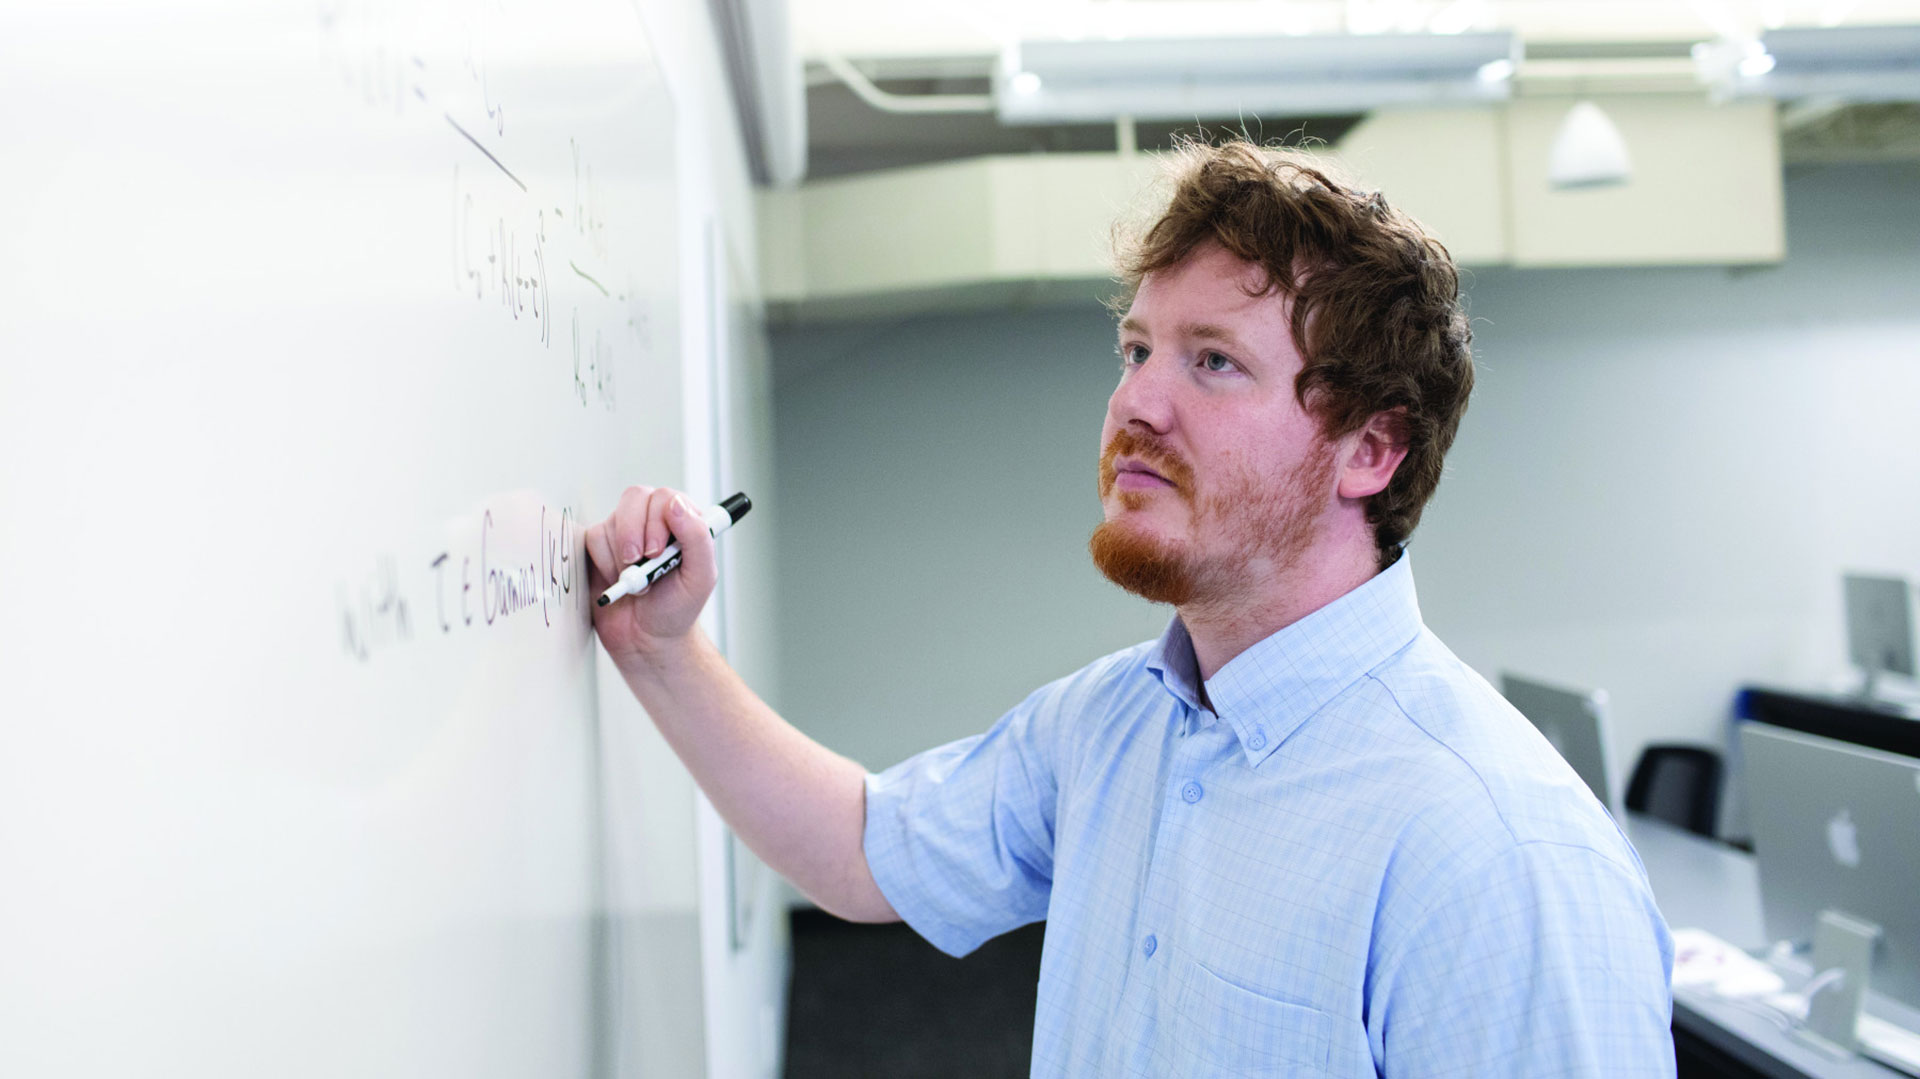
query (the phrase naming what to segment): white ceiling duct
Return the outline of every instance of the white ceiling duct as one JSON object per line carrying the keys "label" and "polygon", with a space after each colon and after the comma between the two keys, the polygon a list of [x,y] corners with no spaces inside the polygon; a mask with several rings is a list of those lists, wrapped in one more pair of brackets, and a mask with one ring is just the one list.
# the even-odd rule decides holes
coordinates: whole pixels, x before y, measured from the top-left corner
{"label": "white ceiling duct", "polygon": [[1784,99],[1821,98],[1863,103],[1876,102],[1920,101],[1920,25],[1803,27],[1768,30],[1757,40],[1723,40],[1696,47],[1695,56],[1703,80],[1733,96]]}
{"label": "white ceiling duct", "polygon": [[1127,116],[1145,120],[1186,120],[1211,117],[1320,115],[1364,112],[1383,107],[1491,102],[1508,99],[1521,46],[1513,33],[1329,35],[1175,39],[1026,41],[1005,49],[995,75],[995,100],[1000,121],[1009,124],[1104,122]]}

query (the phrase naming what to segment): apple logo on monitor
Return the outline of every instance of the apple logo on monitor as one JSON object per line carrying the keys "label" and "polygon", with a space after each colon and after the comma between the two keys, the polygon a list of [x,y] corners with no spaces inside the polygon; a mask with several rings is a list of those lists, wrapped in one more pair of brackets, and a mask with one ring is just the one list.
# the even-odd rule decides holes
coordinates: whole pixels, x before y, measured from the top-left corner
{"label": "apple logo on monitor", "polygon": [[1861,858],[1856,827],[1847,808],[1843,808],[1827,822],[1827,840],[1830,851],[1835,860],[1847,868],[1857,868]]}

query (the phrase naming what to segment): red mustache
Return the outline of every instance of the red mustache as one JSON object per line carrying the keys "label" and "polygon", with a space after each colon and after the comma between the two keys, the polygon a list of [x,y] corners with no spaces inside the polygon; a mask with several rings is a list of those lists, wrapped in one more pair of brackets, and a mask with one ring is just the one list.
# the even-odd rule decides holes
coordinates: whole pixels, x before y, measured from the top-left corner
{"label": "red mustache", "polygon": [[1128,426],[1117,432],[1104,449],[1100,459],[1098,483],[1100,496],[1104,498],[1110,493],[1117,479],[1116,459],[1122,455],[1141,459],[1163,478],[1169,481],[1183,498],[1191,499],[1193,473],[1191,466],[1155,436]]}

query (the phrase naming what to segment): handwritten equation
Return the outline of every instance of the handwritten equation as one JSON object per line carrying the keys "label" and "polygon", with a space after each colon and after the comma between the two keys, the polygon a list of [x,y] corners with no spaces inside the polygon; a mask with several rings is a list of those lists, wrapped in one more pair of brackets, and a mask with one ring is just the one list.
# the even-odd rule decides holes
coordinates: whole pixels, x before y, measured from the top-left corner
{"label": "handwritten equation", "polygon": [[[448,236],[452,286],[456,292],[515,324],[544,349],[553,349],[557,316],[568,324],[567,364],[555,365],[580,407],[616,410],[616,369],[651,359],[654,344],[646,301],[609,269],[619,256],[607,193],[593,154],[575,134],[565,138],[566,160],[557,167],[527,171],[514,157],[538,157],[540,145],[558,149],[558,139],[542,140],[523,130],[510,140],[507,96],[500,88],[514,83],[511,67],[504,77],[489,60],[488,40],[511,32],[491,7],[435,9],[433,16],[370,0],[320,0],[316,11],[324,60],[367,107],[439,130],[454,151]],[[547,191],[528,182],[544,177],[551,181]]]}
{"label": "handwritten equation", "polygon": [[[387,0],[319,0],[315,7],[324,64],[334,70],[365,105],[397,115],[437,112],[460,128],[506,135],[506,108],[495,91],[489,68],[487,42],[494,32],[485,4],[451,22],[408,10]],[[427,41],[437,49],[437,62],[429,63]],[[445,56],[449,44],[456,46],[454,56]]]}
{"label": "handwritten equation", "polygon": [[412,639],[413,634],[411,606],[402,593],[397,565],[391,556],[381,556],[362,580],[352,585],[342,581],[337,590],[340,619],[341,642],[348,654],[363,662],[369,660],[373,654]]}
{"label": "handwritten equation", "polygon": [[548,240],[545,213],[514,204],[521,200],[495,198],[464,183],[459,165],[454,166],[454,198],[453,263],[457,289],[476,300],[499,309],[515,321],[525,321],[534,328],[541,345],[551,344],[551,287],[546,258]]}
{"label": "handwritten equation", "polygon": [[542,628],[584,619],[589,612],[582,532],[573,508],[553,509],[543,504],[516,527],[502,527],[491,507],[483,509],[465,544],[439,550],[427,557],[403,561],[390,554],[380,554],[360,580],[340,582],[336,588],[339,641],[346,654],[361,663],[420,638],[481,631],[511,621],[523,624],[537,615]]}

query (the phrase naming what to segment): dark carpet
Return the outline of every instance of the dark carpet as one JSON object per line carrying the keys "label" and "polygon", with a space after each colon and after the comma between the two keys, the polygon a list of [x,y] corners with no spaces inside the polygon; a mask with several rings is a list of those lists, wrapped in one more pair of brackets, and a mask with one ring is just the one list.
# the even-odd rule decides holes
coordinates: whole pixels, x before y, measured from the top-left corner
{"label": "dark carpet", "polygon": [[848,923],[818,910],[796,910],[791,915],[793,965],[786,1058],[786,1079],[849,1079],[872,1076],[893,1079],[1017,1079],[1028,1076],[1038,975],[1044,923],[1027,926],[990,941],[965,958],[956,960],[938,951],[903,924],[863,925]]}

